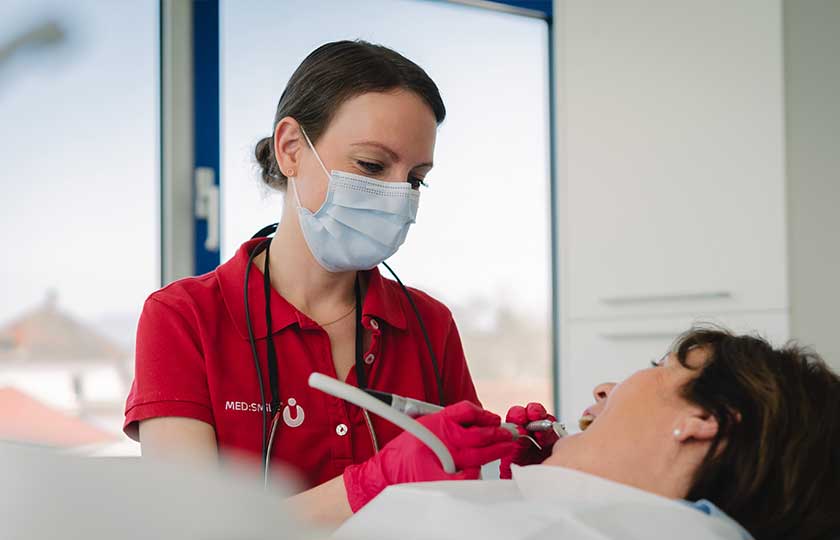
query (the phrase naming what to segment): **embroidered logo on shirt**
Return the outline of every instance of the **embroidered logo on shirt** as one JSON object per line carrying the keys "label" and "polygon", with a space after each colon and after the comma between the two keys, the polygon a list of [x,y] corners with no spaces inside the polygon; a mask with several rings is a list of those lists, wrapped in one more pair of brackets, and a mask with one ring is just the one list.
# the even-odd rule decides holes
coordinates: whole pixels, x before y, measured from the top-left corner
{"label": "embroidered logo on shirt", "polygon": [[[225,410],[228,411],[257,412],[261,412],[263,409],[263,405],[255,402],[233,401],[230,400],[225,402]],[[268,412],[271,412],[271,405],[267,404],[265,408]]]}
{"label": "embroidered logo on shirt", "polygon": [[[300,426],[304,421],[305,417],[305,413],[303,409],[299,404],[298,406],[295,398],[290,398],[288,401],[288,405],[283,410],[283,420],[288,426],[294,428]],[[296,407],[296,415],[292,418],[290,407]]]}

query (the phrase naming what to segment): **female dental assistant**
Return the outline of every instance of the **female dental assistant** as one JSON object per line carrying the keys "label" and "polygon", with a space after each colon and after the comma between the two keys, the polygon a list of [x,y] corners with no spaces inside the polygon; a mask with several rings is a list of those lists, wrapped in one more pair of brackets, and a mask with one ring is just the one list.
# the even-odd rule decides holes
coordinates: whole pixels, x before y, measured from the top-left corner
{"label": "female dental assistant", "polygon": [[292,75],[277,107],[272,136],[259,141],[255,151],[266,185],[287,192],[281,219],[273,239],[257,238],[245,242],[231,259],[206,275],[178,280],[148,297],[138,326],[135,378],[126,404],[125,433],[141,442],[143,456],[213,460],[227,452],[248,453],[298,470],[308,490],[295,497],[304,514],[331,522],[354,512],[388,484],[447,478],[427,449],[389,423],[307,386],[309,373],[321,372],[352,384],[450,405],[443,413],[423,421],[452,451],[462,477],[476,477],[478,466],[512,452],[511,435],[498,427],[500,418],[480,409],[452,313],[442,304],[418,290],[403,291],[396,282],[383,278],[375,267],[399,248],[415,218],[424,179],[431,169],[437,127],[446,113],[436,86],[420,67],[390,49],[362,42],[327,43],[310,54]]}

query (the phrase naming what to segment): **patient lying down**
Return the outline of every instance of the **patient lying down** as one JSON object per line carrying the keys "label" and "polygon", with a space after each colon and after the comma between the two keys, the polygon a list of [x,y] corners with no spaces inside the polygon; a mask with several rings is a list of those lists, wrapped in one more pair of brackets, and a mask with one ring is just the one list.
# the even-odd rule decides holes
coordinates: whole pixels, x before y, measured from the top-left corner
{"label": "patient lying down", "polygon": [[[819,539],[840,538],[840,381],[816,354],[792,346],[776,350],[760,338],[733,335],[717,329],[693,329],[679,338],[672,351],[655,365],[637,372],[619,384],[602,384],[594,389],[596,403],[585,412],[580,423],[583,432],[559,439],[539,465],[513,466],[513,480],[441,482],[395,486],[387,489],[336,532],[337,538],[615,539],[773,539],[780,538]],[[527,453],[528,444],[521,439],[519,453]],[[520,464],[539,460],[517,459]]]}

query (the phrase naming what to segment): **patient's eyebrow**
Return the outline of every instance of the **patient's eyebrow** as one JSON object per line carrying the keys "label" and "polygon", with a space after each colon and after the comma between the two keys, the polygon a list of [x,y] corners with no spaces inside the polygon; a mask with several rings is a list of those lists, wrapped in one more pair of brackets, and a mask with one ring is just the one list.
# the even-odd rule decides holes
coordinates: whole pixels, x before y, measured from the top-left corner
{"label": "patient's eyebrow", "polygon": [[[365,146],[378,148],[388,154],[391,159],[395,161],[401,160],[399,154],[386,145],[375,141],[363,141],[356,143],[352,143],[351,146]],[[433,162],[427,162],[414,166],[414,168],[425,167],[433,167]]]}

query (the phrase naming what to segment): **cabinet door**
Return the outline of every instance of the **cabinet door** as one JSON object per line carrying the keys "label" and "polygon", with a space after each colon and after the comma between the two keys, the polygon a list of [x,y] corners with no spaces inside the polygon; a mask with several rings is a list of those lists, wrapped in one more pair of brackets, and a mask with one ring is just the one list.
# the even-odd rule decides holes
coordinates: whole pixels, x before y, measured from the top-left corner
{"label": "cabinet door", "polygon": [[575,319],[626,314],[785,308],[787,304],[781,14],[779,2],[763,0],[688,2],[653,0],[641,11],[637,4],[618,1],[566,3],[561,39],[560,171],[563,220],[564,290],[570,316]]}
{"label": "cabinet door", "polygon": [[592,392],[596,384],[604,382],[619,382],[638,370],[650,367],[650,361],[660,359],[669,349],[677,336],[698,322],[711,323],[723,326],[737,333],[756,333],[769,340],[776,346],[784,344],[788,338],[788,313],[783,311],[749,314],[708,315],[694,319],[689,317],[660,317],[624,321],[592,322],[574,322],[567,325],[563,337],[564,345],[561,356],[559,380],[561,415],[569,427],[576,427],[577,420],[584,409],[594,403]]}

